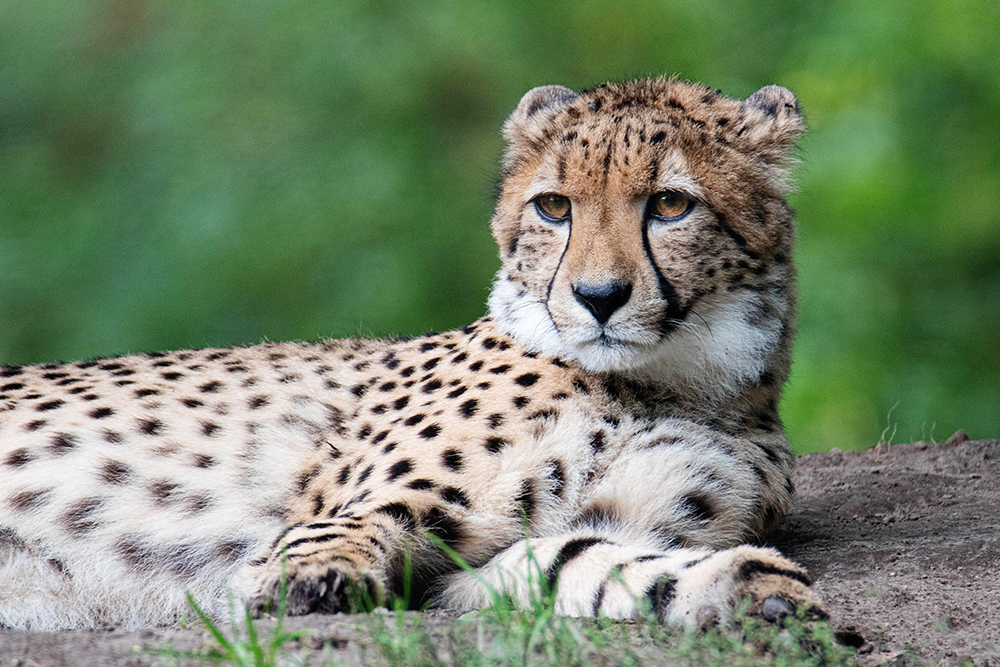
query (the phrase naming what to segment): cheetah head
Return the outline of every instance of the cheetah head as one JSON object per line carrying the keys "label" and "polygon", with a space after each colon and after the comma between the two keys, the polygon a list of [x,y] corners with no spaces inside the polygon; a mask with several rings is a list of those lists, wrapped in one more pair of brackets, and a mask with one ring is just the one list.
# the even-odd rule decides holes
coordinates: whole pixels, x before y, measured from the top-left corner
{"label": "cheetah head", "polygon": [[503,260],[490,300],[491,315],[521,344],[535,351],[571,359],[590,370],[704,382],[736,388],[770,371],[774,356],[785,357],[794,313],[794,273],[791,265],[792,213],[784,200],[795,141],[805,127],[795,97],[786,89],[769,85],[743,101],[726,98],[700,85],[659,79],[610,84],[580,94],[560,86],[544,86],[527,92],[505,125],[504,177],[491,226]]}

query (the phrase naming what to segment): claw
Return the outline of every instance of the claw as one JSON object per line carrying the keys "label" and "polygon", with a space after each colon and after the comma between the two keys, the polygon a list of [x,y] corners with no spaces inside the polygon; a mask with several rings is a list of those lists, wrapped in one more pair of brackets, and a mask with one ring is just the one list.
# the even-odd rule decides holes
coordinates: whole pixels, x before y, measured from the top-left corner
{"label": "claw", "polygon": [[776,596],[772,596],[765,599],[761,608],[761,614],[765,620],[772,623],[779,624],[787,617],[794,615],[794,609],[791,603],[782,597]]}

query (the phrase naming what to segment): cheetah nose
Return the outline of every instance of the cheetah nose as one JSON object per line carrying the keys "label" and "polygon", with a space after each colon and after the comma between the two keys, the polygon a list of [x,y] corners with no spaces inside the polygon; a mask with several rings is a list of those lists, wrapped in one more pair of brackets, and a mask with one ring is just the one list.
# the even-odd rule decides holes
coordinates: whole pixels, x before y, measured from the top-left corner
{"label": "cheetah nose", "polygon": [[589,310],[601,326],[608,321],[615,311],[624,305],[629,300],[632,290],[631,282],[616,280],[598,284],[579,283],[573,286],[573,294],[577,301]]}

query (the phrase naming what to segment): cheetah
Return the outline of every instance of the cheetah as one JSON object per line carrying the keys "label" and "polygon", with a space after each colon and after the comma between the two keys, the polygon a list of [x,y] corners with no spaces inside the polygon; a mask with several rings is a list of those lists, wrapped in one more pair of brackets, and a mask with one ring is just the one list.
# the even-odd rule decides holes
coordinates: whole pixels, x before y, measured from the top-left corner
{"label": "cheetah", "polygon": [[[503,173],[491,226],[502,259],[484,318],[460,329],[408,339],[267,343],[250,347],[163,352],[32,366],[0,365],[0,626],[45,630],[119,623],[128,628],[175,623],[187,609],[186,590],[213,616],[224,616],[228,593],[264,614],[286,576],[288,614],[349,612],[355,590],[379,602],[409,586],[414,599],[465,610],[488,606],[490,587],[527,606],[534,583],[551,585],[559,614],[624,618],[651,606],[662,622],[689,625],[727,617],[739,600],[750,598],[750,613],[776,621],[800,604],[818,617],[826,615],[805,571],[758,541],[788,512],[793,464],[777,409],[788,373],[794,320],[793,213],[784,198],[803,120],[796,98],[787,89],[769,85],[742,101],[690,82],[661,78],[608,84],[579,93],[558,85],[535,88],[524,96],[504,125]],[[442,542],[478,571],[460,572]]]}

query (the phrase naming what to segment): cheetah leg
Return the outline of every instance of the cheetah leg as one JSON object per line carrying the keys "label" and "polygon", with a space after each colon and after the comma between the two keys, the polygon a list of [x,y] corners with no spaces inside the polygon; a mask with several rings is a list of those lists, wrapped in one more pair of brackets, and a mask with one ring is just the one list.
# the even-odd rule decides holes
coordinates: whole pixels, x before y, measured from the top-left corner
{"label": "cheetah leg", "polygon": [[446,605],[464,609],[487,607],[491,600],[490,589],[509,597],[522,608],[530,608],[545,590],[554,591],[555,612],[566,615],[619,618],[637,617],[644,609],[652,610],[661,622],[694,626],[727,619],[741,599],[750,597],[750,613],[775,622],[792,613],[799,604],[815,617],[825,617],[818,597],[810,588],[806,572],[773,549],[743,546],[716,551],[694,548],[663,549],[621,540],[611,533],[584,529],[563,536],[523,540],[498,555],[475,574],[454,574],[442,597]]}

